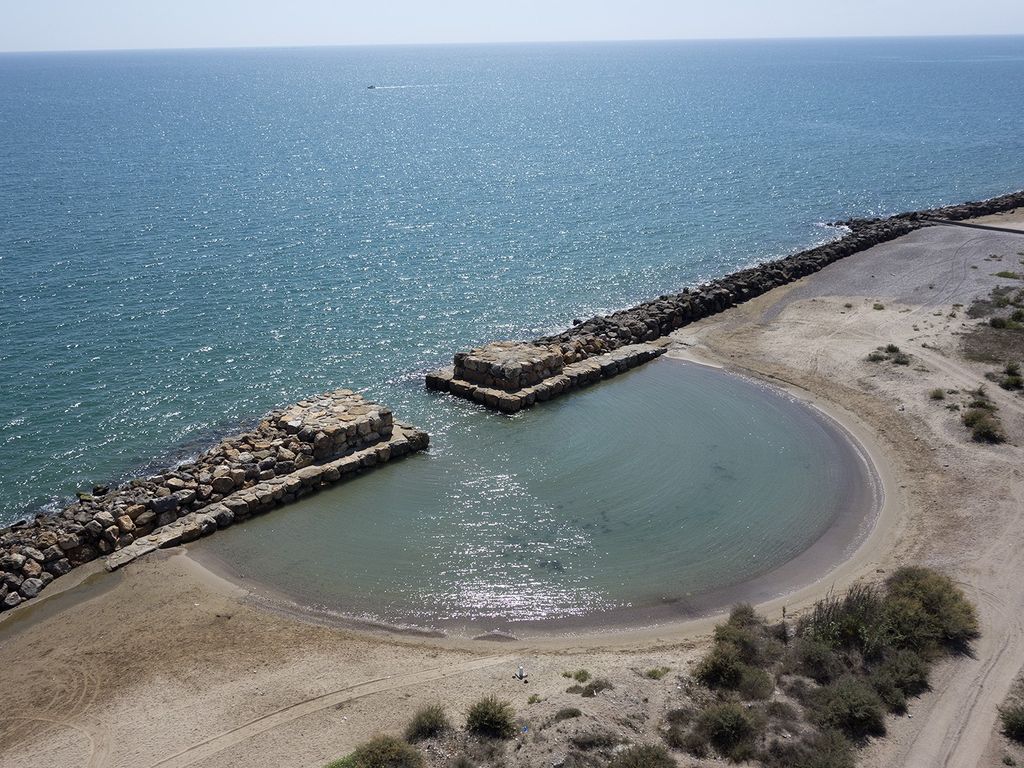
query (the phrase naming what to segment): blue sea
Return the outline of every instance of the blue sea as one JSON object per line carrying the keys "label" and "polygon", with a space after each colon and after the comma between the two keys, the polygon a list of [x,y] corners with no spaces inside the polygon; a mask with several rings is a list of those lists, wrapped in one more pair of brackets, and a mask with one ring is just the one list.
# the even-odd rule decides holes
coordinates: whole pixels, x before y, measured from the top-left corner
{"label": "blue sea", "polygon": [[331,48],[0,55],[0,523],[64,502],[76,490],[163,466],[250,422],[272,407],[337,386],[356,387],[433,433],[435,453],[456,452],[467,405],[424,394],[421,374],[448,361],[455,350],[488,340],[532,336],[837,236],[827,222],[988,197],[1024,187],[1024,37]]}

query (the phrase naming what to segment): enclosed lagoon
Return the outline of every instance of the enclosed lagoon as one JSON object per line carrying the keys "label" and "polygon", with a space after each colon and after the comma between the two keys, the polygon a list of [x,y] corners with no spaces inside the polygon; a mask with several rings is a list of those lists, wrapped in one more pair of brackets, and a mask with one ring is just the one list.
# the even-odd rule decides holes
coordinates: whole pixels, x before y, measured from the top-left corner
{"label": "enclosed lagoon", "polygon": [[613,624],[621,620],[691,615],[744,595],[745,583],[767,574],[828,538],[828,561],[854,547],[879,502],[871,466],[841,429],[802,402],[760,383],[699,365],[663,358],[611,381],[511,418],[486,414],[470,405],[454,411],[448,428],[433,433],[432,450],[195,544],[199,557],[306,606],[340,615],[392,624],[474,630],[503,629],[540,621],[546,627]]}

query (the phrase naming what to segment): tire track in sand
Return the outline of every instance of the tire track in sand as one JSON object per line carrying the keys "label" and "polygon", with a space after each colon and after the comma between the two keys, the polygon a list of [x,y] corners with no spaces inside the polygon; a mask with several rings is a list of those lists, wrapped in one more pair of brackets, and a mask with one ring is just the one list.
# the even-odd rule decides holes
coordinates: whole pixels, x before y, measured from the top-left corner
{"label": "tire track in sand", "polygon": [[[467,662],[428,669],[411,673],[372,679],[300,701],[264,715],[199,742],[175,754],[152,763],[151,768],[181,768],[212,756],[226,749],[267,731],[345,702],[419,683],[431,682],[460,673],[472,671],[511,662],[515,657],[508,655],[486,657]],[[90,764],[90,768],[99,768]]]}

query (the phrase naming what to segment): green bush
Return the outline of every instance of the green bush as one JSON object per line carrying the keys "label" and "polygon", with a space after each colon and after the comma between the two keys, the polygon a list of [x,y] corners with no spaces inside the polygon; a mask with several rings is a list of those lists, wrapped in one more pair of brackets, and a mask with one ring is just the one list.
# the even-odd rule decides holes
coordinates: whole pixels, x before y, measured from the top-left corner
{"label": "green bush", "polygon": [[735,625],[728,623],[716,626],[714,634],[715,642],[718,646],[730,646],[738,653],[740,661],[746,664],[760,664],[762,653],[762,639],[760,633],[750,627]]}
{"label": "green bush", "polygon": [[876,673],[890,676],[895,684],[909,696],[916,696],[929,689],[929,665],[922,657],[911,651],[901,650],[889,657],[877,668]]}
{"label": "green bush", "polygon": [[884,348],[884,352],[891,354],[895,354],[900,352],[900,348],[896,345],[892,343],[888,343]]}
{"label": "green bush", "polygon": [[691,707],[680,707],[669,710],[665,716],[665,721],[670,724],[677,725],[686,725],[691,723],[697,712]]}
{"label": "green bush", "polygon": [[709,747],[707,739],[702,733],[696,730],[689,730],[679,727],[674,726],[669,731],[666,738],[671,747],[680,749],[697,758],[703,758],[707,756],[709,751]]}
{"label": "green bush", "polygon": [[614,687],[612,683],[606,679],[602,678],[596,678],[583,687],[580,693],[581,696],[590,698],[595,696],[602,691],[613,689]]}
{"label": "green bush", "polygon": [[873,688],[866,683],[851,675],[821,688],[810,698],[816,721],[825,728],[836,729],[854,739],[861,739],[871,736],[882,736],[886,732],[884,720],[885,709],[882,700]]}
{"label": "green bush", "polygon": [[698,664],[694,676],[703,684],[711,688],[734,688],[739,684],[746,666],[738,649],[730,643],[716,643]]}
{"label": "green bush", "polygon": [[350,755],[329,764],[326,768],[422,768],[425,764],[423,756],[418,750],[402,740],[392,736],[380,735],[358,746]]}
{"label": "green bush", "polygon": [[1002,733],[1008,738],[1019,743],[1024,743],[1024,704],[1016,703],[1001,708],[999,712]]}
{"label": "green bush", "polygon": [[907,649],[932,658],[941,647],[941,634],[928,612],[918,601],[907,597],[889,595],[886,600],[882,618],[887,628],[890,643],[894,648]]}
{"label": "green bush", "polygon": [[566,707],[558,710],[555,714],[552,719],[554,723],[560,722],[569,719],[577,718],[581,716],[583,712],[579,709],[574,707]]}
{"label": "green bush", "polygon": [[764,621],[756,612],[753,606],[749,603],[738,603],[731,609],[727,624],[737,627],[755,628],[763,626]]}
{"label": "green bush", "polygon": [[451,729],[451,725],[444,711],[443,707],[439,704],[432,704],[419,709],[414,715],[405,732],[406,741],[414,742],[439,736]]}
{"label": "green bush", "polygon": [[662,666],[649,669],[644,673],[644,677],[654,680],[660,680],[671,671],[669,667]]}
{"label": "green bush", "polygon": [[855,768],[856,762],[853,746],[843,735],[833,730],[807,734],[802,738],[783,741],[774,740],[762,756],[762,762],[766,768]]}
{"label": "green bush", "polygon": [[515,714],[511,704],[492,695],[479,700],[470,707],[466,721],[466,730],[476,735],[489,738],[502,739],[511,738],[516,732]]}
{"label": "green bush", "polygon": [[940,401],[945,399],[946,393],[942,388],[935,388],[930,391],[929,396],[932,400]]}
{"label": "green bush", "polygon": [[888,359],[887,355],[881,352],[877,351],[873,351],[868,354],[866,359],[870,362],[880,362],[884,361]]}
{"label": "green bush", "polygon": [[773,693],[775,686],[774,678],[763,670],[758,668],[747,666],[743,671],[740,681],[736,688],[741,697],[746,700],[761,700],[768,699]]}
{"label": "green bush", "polygon": [[665,748],[659,745],[637,745],[624,750],[615,755],[608,764],[608,768],[676,768],[676,764]]}
{"label": "green bush", "polygon": [[759,730],[757,722],[743,707],[734,703],[728,702],[710,706],[699,715],[695,730],[701,735],[723,756],[737,761],[748,758],[753,753],[753,743]]}
{"label": "green bush", "polygon": [[1003,377],[1000,382],[1000,386],[1004,389],[1012,391],[1024,388],[1024,379],[1020,376],[1011,376],[1013,375]]}
{"label": "green bush", "polygon": [[779,634],[780,627],[768,627],[764,619],[758,615],[750,604],[742,603],[733,608],[727,622],[715,627],[715,641],[720,644],[727,643],[735,647],[744,663],[759,666],[765,666],[777,660],[781,654],[782,650]]}
{"label": "green bush", "polygon": [[962,414],[962,421],[971,431],[972,437],[976,442],[1001,443],[1005,441],[1005,435],[998,421],[988,410],[972,406]]}
{"label": "green bush", "polygon": [[799,718],[800,714],[796,707],[786,702],[776,700],[766,704],[764,710],[766,715],[775,720],[785,723],[791,723],[796,722]]}
{"label": "green bush", "polygon": [[839,656],[828,643],[809,637],[801,637],[793,644],[794,671],[810,678],[821,684],[831,682],[846,673],[846,668]]}
{"label": "green bush", "polygon": [[877,657],[886,645],[885,628],[877,619],[882,613],[883,599],[877,587],[866,584],[854,584],[843,597],[830,594],[815,604],[810,614],[801,620],[797,629],[798,635],[814,639],[834,649],[855,650],[867,658]]}
{"label": "green bush", "polygon": [[970,642],[979,636],[977,616],[974,608],[968,601],[961,590],[947,576],[923,567],[903,567],[894,572],[887,581],[888,594],[891,599],[903,598],[918,603],[929,619],[928,626],[921,630],[938,638],[944,648],[955,653],[964,653],[968,651]]}
{"label": "green bush", "polygon": [[896,683],[892,676],[883,673],[875,672],[868,677],[868,682],[878,695],[882,702],[889,711],[898,714],[904,713],[907,708],[907,695]]}

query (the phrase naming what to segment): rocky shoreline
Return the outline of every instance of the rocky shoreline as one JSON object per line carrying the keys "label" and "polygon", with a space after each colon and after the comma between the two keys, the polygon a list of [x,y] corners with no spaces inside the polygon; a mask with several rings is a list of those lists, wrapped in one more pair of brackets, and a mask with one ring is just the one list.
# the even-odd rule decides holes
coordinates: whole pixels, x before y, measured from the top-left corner
{"label": "rocky shoreline", "polygon": [[[687,288],[615,313],[574,322],[572,327],[561,333],[523,342],[500,341],[454,355],[453,366],[426,374],[426,389],[450,393],[505,413],[513,413],[586,384],[616,375],[627,368],[616,362],[612,354],[624,348],[651,343],[677,329],[820,270],[838,260],[935,223],[929,219],[958,221],[1024,207],[1024,190],[986,200],[899,214],[884,219],[853,219],[836,223],[850,230],[838,240],[724,276],[692,289]],[[571,387],[564,384],[565,371],[589,359],[597,360],[600,375],[574,379]]]}
{"label": "rocky shoreline", "polygon": [[[388,461],[428,447],[428,434],[395,421],[389,408],[367,401],[350,390],[340,389],[271,413],[253,431],[225,439],[195,458],[161,474],[134,480],[113,488],[98,486],[55,515],[41,515],[0,530],[0,612],[34,598],[57,577],[104,555],[110,570],[154,549],[187,542],[299,498]],[[426,388],[446,392],[510,414],[625,371],[665,352],[658,340],[677,329],[813,273],[838,260],[935,223],[933,219],[963,220],[1024,207],[1024,190],[987,200],[900,214],[884,219],[853,219],[838,223],[850,230],[838,240],[616,312],[579,321],[562,333],[523,342],[497,342],[455,355],[452,367],[426,375]]]}
{"label": "rocky shoreline", "polygon": [[155,549],[190,541],[290,502],[373,467],[427,447],[429,440],[427,433],[394,420],[390,408],[371,402],[348,389],[339,389],[270,413],[250,432],[225,439],[199,456],[159,475],[132,480],[116,488],[98,486],[55,515],[41,515],[0,530],[0,612],[35,597],[56,578],[104,555],[111,570]]}

